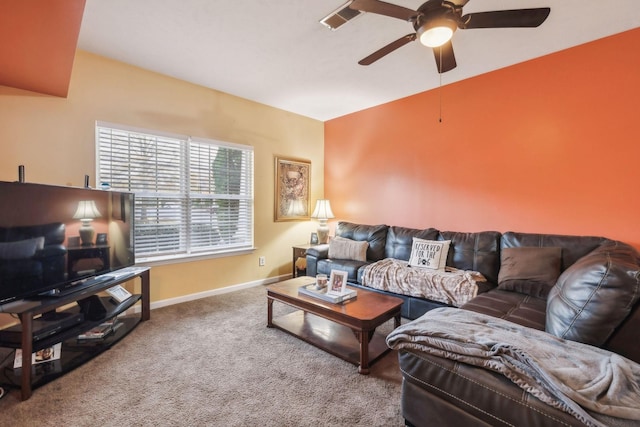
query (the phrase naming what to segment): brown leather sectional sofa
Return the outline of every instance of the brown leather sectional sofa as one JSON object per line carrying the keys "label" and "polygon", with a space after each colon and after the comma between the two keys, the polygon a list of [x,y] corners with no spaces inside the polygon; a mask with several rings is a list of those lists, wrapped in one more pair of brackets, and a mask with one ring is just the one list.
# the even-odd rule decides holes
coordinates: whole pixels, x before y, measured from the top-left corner
{"label": "brown leather sectional sofa", "polygon": [[[509,320],[517,324],[547,332],[566,339],[585,343],[614,352],[640,364],[640,256],[634,248],[624,243],[601,237],[552,235],[509,232],[504,233],[492,232],[469,233],[443,232],[434,229],[420,230],[395,227],[339,223],[335,234],[358,240],[374,237],[374,250],[368,263],[392,254],[404,260],[409,258],[412,237],[452,241],[447,265],[481,272],[488,280],[487,288],[459,309],[474,311]],[[528,426],[583,425],[574,417],[542,402],[499,374],[416,350],[401,349],[398,354],[403,377],[402,410],[408,426]],[[508,261],[506,254],[518,253],[510,248],[523,248],[526,252],[536,248],[558,248],[557,279],[546,288],[527,287],[527,279],[508,283],[503,280]],[[327,259],[322,247],[307,255],[308,275],[343,268],[344,261]],[[402,311],[414,319],[430,309],[443,305],[435,302],[421,302],[411,297],[405,300],[420,310]],[[349,279],[357,284],[357,272],[364,264],[345,263],[351,268]],[[618,421],[616,425],[640,425],[640,420]],[[526,270],[533,262],[529,261],[519,265]],[[535,274],[530,281],[538,280]]]}
{"label": "brown leather sectional sofa", "polygon": [[[311,247],[307,251],[307,275],[314,276],[320,273],[328,275],[333,268],[348,272],[348,280],[351,285],[361,286],[364,267],[374,262],[387,258],[392,258],[409,261],[414,237],[427,240],[452,240],[447,265],[460,269],[480,271],[489,282],[480,282],[478,292],[482,293],[494,287],[497,282],[500,263],[500,253],[499,249],[501,233],[493,231],[486,231],[474,233],[441,231],[434,228],[420,229],[382,225],[366,225],[339,221],[334,235],[358,241],[366,241],[370,244],[367,249],[366,262],[347,259],[329,259],[329,244]],[[447,306],[440,302],[410,296],[394,294],[404,300],[401,315],[408,319],[414,319],[434,308]],[[385,293],[368,287],[367,289]]]}

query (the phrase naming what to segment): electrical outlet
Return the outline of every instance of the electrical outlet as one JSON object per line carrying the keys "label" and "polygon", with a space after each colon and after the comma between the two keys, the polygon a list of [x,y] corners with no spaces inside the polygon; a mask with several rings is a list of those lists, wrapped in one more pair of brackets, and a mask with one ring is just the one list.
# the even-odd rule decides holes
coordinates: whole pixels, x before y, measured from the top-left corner
{"label": "electrical outlet", "polygon": [[265,266],[266,261],[265,256],[260,256],[259,259],[259,266]]}

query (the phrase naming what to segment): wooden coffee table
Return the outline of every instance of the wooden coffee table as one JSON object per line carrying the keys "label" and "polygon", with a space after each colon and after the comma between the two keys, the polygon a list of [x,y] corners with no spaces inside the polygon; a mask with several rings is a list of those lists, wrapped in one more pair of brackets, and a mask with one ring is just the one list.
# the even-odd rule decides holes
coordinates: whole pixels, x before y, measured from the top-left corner
{"label": "wooden coffee table", "polygon": [[[389,351],[385,341],[386,335],[374,332],[378,326],[393,318],[395,328],[400,326],[400,309],[403,302],[400,298],[389,296],[359,288],[354,288],[358,293],[356,298],[340,303],[332,303],[298,293],[298,287],[314,282],[313,277],[299,277],[267,286],[268,319],[267,326],[277,328],[293,335],[327,352],[356,365],[360,374],[369,374],[369,366]],[[301,309],[273,320],[273,304],[274,300]]]}

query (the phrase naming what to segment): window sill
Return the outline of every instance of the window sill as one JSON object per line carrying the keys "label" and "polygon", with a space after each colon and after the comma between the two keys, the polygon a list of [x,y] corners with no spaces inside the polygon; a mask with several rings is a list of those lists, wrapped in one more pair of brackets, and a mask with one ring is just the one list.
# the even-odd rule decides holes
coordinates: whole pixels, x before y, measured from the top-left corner
{"label": "window sill", "polygon": [[197,261],[234,256],[250,254],[254,252],[257,248],[253,247],[254,248],[247,248],[222,252],[203,252],[195,254],[188,254],[172,255],[156,257],[136,257],[136,265],[147,266],[151,267],[152,266],[164,265]]}

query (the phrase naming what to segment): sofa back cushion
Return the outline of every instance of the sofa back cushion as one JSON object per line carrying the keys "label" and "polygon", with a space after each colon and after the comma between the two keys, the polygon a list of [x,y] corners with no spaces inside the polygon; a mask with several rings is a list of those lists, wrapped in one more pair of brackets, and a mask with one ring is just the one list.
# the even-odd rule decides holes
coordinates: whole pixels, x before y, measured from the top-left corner
{"label": "sofa back cushion", "polygon": [[423,229],[425,230],[394,226],[389,226],[386,242],[385,253],[385,258],[392,258],[407,261],[409,261],[412,250],[413,239],[414,237],[425,240],[437,240],[439,233],[437,229],[433,228]]}
{"label": "sofa back cushion", "polygon": [[28,259],[34,256],[37,250],[43,250],[45,237],[41,236],[41,237],[22,240],[9,242],[0,242],[0,260],[13,260]]}
{"label": "sofa back cushion", "polygon": [[501,233],[494,231],[488,231],[473,233],[444,231],[439,234],[438,240],[451,240],[447,265],[458,269],[471,270],[479,272],[483,274],[487,281],[494,285],[498,283],[498,278],[500,263],[500,241]]}
{"label": "sofa back cushion", "polygon": [[341,237],[357,241],[366,241],[370,244],[367,249],[367,260],[372,261],[377,261],[385,258],[385,249],[388,227],[387,225],[371,225],[355,224],[347,222],[339,222],[336,228],[335,235]]}
{"label": "sofa back cushion", "polygon": [[24,240],[43,236],[45,240],[43,245],[62,244],[65,239],[65,225],[62,223],[50,223],[48,224],[29,226],[21,226],[6,228],[0,228],[0,241],[8,242]]}
{"label": "sofa back cushion", "polygon": [[[559,337],[601,347],[629,315],[640,298],[640,257],[635,249],[623,243],[609,240],[574,263],[561,274],[556,284],[551,290],[547,299],[546,331]],[[637,325],[625,325],[624,327],[635,327],[637,334]]]}
{"label": "sofa back cushion", "polygon": [[501,249],[516,247],[557,247],[562,248],[561,272],[573,264],[579,259],[591,252],[608,240],[602,237],[561,235],[507,232],[502,235],[501,244]]}

